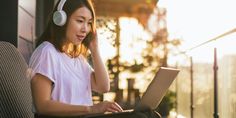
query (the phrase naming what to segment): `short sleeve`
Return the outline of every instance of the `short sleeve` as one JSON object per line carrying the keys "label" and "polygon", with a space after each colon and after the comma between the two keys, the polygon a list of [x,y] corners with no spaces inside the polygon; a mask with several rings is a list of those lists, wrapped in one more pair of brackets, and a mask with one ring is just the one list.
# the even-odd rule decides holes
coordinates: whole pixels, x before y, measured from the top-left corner
{"label": "short sleeve", "polygon": [[87,76],[90,80],[91,76],[91,75],[94,70],[88,62],[84,56],[83,58],[83,62],[84,60],[83,64],[85,65],[83,65],[85,72],[86,74],[87,72]]}
{"label": "short sleeve", "polygon": [[56,68],[56,58],[54,52],[55,48],[54,50],[52,46],[43,44],[36,48],[36,49],[32,55],[30,59],[29,65],[30,73],[30,78],[31,78],[37,73],[41,74],[47,77],[54,83],[55,83],[55,75],[54,77],[55,72],[54,72]]}

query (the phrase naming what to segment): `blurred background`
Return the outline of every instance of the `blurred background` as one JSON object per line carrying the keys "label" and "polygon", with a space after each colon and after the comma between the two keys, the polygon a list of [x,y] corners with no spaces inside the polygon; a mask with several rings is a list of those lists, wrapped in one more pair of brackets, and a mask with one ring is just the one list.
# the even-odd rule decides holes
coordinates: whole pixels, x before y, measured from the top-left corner
{"label": "blurred background", "polygon": [[[101,95],[97,93],[93,93],[94,104],[104,100],[116,101],[125,109],[131,108],[137,103],[153,77],[155,73],[161,66],[177,68],[182,70],[166,94],[161,103],[156,110],[164,117],[173,118],[236,118],[236,112],[236,76],[236,13],[235,0],[136,0],[93,0],[97,17],[97,29],[101,53],[103,60],[107,66],[111,79],[111,92]],[[27,62],[35,48],[35,39],[42,34],[47,22],[47,17],[51,12],[57,0],[3,0],[1,4],[1,20],[0,24],[1,28],[0,37],[0,41],[7,41],[15,45],[22,54]]]}

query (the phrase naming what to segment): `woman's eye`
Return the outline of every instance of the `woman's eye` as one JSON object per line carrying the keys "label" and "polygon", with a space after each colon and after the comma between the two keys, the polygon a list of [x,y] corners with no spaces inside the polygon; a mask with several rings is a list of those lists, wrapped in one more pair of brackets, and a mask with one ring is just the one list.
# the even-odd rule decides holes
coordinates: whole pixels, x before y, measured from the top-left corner
{"label": "woman's eye", "polygon": [[82,23],[84,21],[82,20],[76,20],[77,22]]}

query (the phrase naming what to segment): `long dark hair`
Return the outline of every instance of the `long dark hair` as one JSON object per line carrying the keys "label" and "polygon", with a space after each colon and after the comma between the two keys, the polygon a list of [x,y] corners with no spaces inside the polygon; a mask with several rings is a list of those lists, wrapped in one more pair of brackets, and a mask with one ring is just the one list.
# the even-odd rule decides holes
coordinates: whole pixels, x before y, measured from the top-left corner
{"label": "long dark hair", "polygon": [[58,3],[59,5],[60,0],[59,0],[49,17],[49,20],[47,26],[42,35],[38,38],[36,43],[36,47],[40,45],[43,41],[48,41],[54,45],[56,49],[62,52],[63,40],[65,38],[65,34],[68,22],[68,20],[73,13],[74,12],[79,8],[84,7],[86,7],[91,11],[93,20],[92,25],[91,31],[86,37],[83,41],[79,49],[79,52],[82,54],[86,54],[89,44],[93,37],[93,33],[96,29],[96,19],[93,5],[91,1],[92,0],[67,0],[64,5],[63,8],[67,15],[67,19],[66,24],[62,26],[58,26],[53,23],[53,14],[57,9]]}

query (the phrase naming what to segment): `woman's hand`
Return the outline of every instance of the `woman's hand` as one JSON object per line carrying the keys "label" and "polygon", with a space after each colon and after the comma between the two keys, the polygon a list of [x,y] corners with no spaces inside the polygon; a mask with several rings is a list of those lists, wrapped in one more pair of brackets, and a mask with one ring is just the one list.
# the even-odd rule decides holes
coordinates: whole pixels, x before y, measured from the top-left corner
{"label": "woman's hand", "polygon": [[91,52],[92,53],[97,51],[98,49],[98,41],[97,32],[96,31],[94,32],[93,33],[92,39],[93,38],[90,43],[89,45],[89,49]]}
{"label": "woman's hand", "polygon": [[104,102],[99,103],[94,105],[89,108],[91,108],[91,112],[93,113],[97,113],[112,112],[120,112],[124,110],[115,102],[104,101]]}

